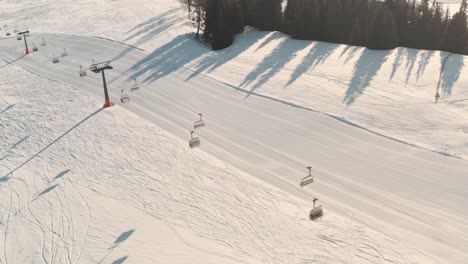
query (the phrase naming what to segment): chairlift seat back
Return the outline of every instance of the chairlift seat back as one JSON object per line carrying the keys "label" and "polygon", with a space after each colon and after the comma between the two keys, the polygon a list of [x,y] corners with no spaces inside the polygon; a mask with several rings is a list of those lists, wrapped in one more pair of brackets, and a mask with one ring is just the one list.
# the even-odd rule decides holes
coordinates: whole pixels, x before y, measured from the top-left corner
{"label": "chairlift seat back", "polygon": [[310,184],[314,182],[314,178],[312,176],[308,176],[303,179],[302,180],[300,184],[300,185],[303,189],[303,187]]}
{"label": "chairlift seat back", "polygon": [[324,214],[323,211],[322,207],[320,206],[318,207],[316,207],[311,210],[309,216],[312,221],[322,218]]}
{"label": "chairlift seat back", "polygon": [[34,52],[38,51],[38,47],[37,46],[33,46],[33,52]]}
{"label": "chairlift seat back", "polygon": [[59,62],[59,60],[56,56],[55,58],[54,56],[53,61],[54,64]]}
{"label": "chairlift seat back", "polygon": [[6,36],[10,36],[10,33],[8,32],[7,31]]}
{"label": "chairlift seat back", "polygon": [[17,40],[22,40],[22,38],[19,34],[17,37]]}
{"label": "chairlift seat back", "polygon": [[138,90],[140,88],[138,84],[133,84],[130,89],[131,91]]}
{"label": "chairlift seat back", "polygon": [[68,56],[68,52],[65,51],[61,53],[61,57],[65,57]]}
{"label": "chairlift seat back", "polygon": [[44,39],[41,43],[41,46],[46,46],[46,41]]}
{"label": "chairlift seat back", "polygon": [[120,100],[122,103],[126,103],[130,102],[130,98],[129,96],[125,94],[126,95],[122,95],[120,99]]}
{"label": "chairlift seat back", "polygon": [[194,129],[201,128],[205,126],[205,125],[204,121],[196,121],[194,124]]}
{"label": "chairlift seat back", "polygon": [[196,138],[192,138],[189,142],[190,149],[191,148],[192,148],[196,147],[200,145],[200,140],[197,136]]}
{"label": "chairlift seat back", "polygon": [[81,71],[80,69],[79,75],[80,77],[84,77],[87,76],[87,71],[83,69]]}

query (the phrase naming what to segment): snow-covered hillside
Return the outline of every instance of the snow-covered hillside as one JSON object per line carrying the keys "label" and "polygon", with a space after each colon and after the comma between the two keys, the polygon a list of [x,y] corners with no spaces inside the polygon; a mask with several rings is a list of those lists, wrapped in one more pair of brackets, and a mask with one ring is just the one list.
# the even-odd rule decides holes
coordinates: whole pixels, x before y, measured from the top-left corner
{"label": "snow-covered hillside", "polygon": [[[193,76],[202,74],[252,93],[264,95],[327,113],[378,133],[450,156],[468,159],[468,127],[465,122],[468,98],[466,86],[465,57],[453,54],[447,61],[446,70],[440,77],[440,68],[448,53],[442,52],[415,50],[402,48],[392,51],[370,51],[362,48],[316,42],[292,40],[280,33],[258,32],[251,30],[239,36],[234,46],[218,53],[209,51],[205,46],[198,45],[184,34],[195,31],[187,19],[187,12],[174,0],[158,1],[157,5],[144,1],[134,5],[123,1],[95,2],[82,0],[72,4],[65,0],[52,4],[45,1],[38,5],[35,1],[20,2],[10,1],[1,9],[6,11],[0,18],[12,27],[26,27],[39,32],[60,32],[101,36],[128,43],[154,52],[151,63],[155,72],[172,70],[185,67],[194,71]],[[439,80],[441,99],[439,104],[435,105],[434,100]]]}
{"label": "snow-covered hillside", "polygon": [[321,223],[307,220],[308,204],[284,192],[269,186],[198,150],[190,150],[185,142],[132,114],[119,106],[102,110],[100,98],[83,92],[66,85],[37,76],[13,66],[6,66],[0,72],[0,120],[1,136],[0,186],[1,200],[0,229],[2,233],[0,263],[242,263],[302,263],[311,262],[334,263],[373,263],[382,262],[429,263],[434,261],[418,251],[331,211]]}
{"label": "snow-covered hillside", "polygon": [[[49,44],[30,56],[22,57],[23,47],[14,39],[0,40],[0,57],[14,64],[0,68],[3,81],[0,104],[1,139],[0,166],[2,178],[4,236],[2,261],[37,261],[42,258],[46,263],[155,263],[185,263],[194,256],[199,263],[239,262],[300,263],[387,263],[460,263],[467,258],[468,208],[468,154],[466,117],[467,111],[463,56],[451,55],[441,76],[440,69],[447,53],[401,49],[379,52],[340,45],[292,40],[281,34],[250,30],[238,36],[234,46],[216,54],[193,40],[186,12],[176,1],[108,1],[96,3],[85,1],[11,1],[0,2],[1,17],[11,28],[28,26],[32,32],[30,42],[39,43],[43,36]],[[128,90],[130,80],[138,78],[143,89],[131,95],[131,103],[99,111],[102,93],[100,77],[90,73],[85,79],[78,76],[79,65],[89,65],[92,58],[98,61],[112,59],[114,70],[107,73],[112,101],[118,102],[121,88]],[[189,150],[186,141],[199,111],[205,114],[207,127],[197,132],[203,141],[200,150]],[[320,197],[328,215],[323,222],[311,223],[306,217],[313,197]],[[303,190],[297,185],[311,164],[317,182]],[[60,54],[64,47],[71,55],[52,65],[52,54]],[[433,101],[439,80],[442,97],[437,105]],[[12,232],[20,234],[18,241],[10,241]],[[165,233],[164,240],[149,234]],[[51,210],[52,206],[71,210]],[[97,35],[106,39],[82,35]],[[27,239],[31,244],[18,242]]]}

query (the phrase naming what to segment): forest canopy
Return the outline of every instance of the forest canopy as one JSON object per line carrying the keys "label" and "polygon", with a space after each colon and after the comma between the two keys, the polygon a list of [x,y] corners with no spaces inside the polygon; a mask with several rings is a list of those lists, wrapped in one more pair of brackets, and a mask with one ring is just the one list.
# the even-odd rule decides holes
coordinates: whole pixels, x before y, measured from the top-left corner
{"label": "forest canopy", "polygon": [[287,0],[286,6],[283,11],[283,0],[181,0],[188,6],[188,15],[197,26],[197,36],[210,43],[213,49],[217,50],[225,48],[232,44],[234,35],[242,32],[247,25],[265,31],[280,31],[287,34],[296,39],[313,40],[367,47],[371,49],[392,49],[396,47],[403,47],[433,50],[442,50],[462,54],[467,54],[467,0],[462,0],[459,11],[452,15],[437,1],[423,0],[418,1],[414,0]]}

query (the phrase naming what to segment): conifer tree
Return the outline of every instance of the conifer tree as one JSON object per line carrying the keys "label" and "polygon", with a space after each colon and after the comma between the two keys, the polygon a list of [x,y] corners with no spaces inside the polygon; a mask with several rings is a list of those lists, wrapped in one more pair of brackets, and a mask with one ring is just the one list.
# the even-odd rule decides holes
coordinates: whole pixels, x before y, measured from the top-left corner
{"label": "conifer tree", "polygon": [[467,5],[467,1],[463,0],[460,7],[459,11],[453,16],[448,26],[447,35],[445,39],[445,44],[444,49],[447,51],[457,53],[464,54],[465,50],[466,41],[467,35],[467,18],[466,13]]}

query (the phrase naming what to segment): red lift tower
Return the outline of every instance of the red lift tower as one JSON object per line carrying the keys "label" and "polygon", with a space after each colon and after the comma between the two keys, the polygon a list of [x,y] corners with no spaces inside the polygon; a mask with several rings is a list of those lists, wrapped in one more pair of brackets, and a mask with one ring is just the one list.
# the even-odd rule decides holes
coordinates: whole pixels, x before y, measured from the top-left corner
{"label": "red lift tower", "polygon": [[27,31],[23,31],[16,33],[19,35],[23,35],[25,46],[25,54],[29,54],[30,52],[28,48],[27,41],[27,36],[29,36],[29,30],[25,30]]}
{"label": "red lift tower", "polygon": [[108,64],[110,64],[110,61],[106,61],[104,62],[91,64],[89,68],[92,72],[97,73],[102,73],[103,83],[105,99],[105,100],[104,108],[111,107],[112,105],[109,98],[107,86],[105,76],[105,70],[111,70],[114,68]]}

